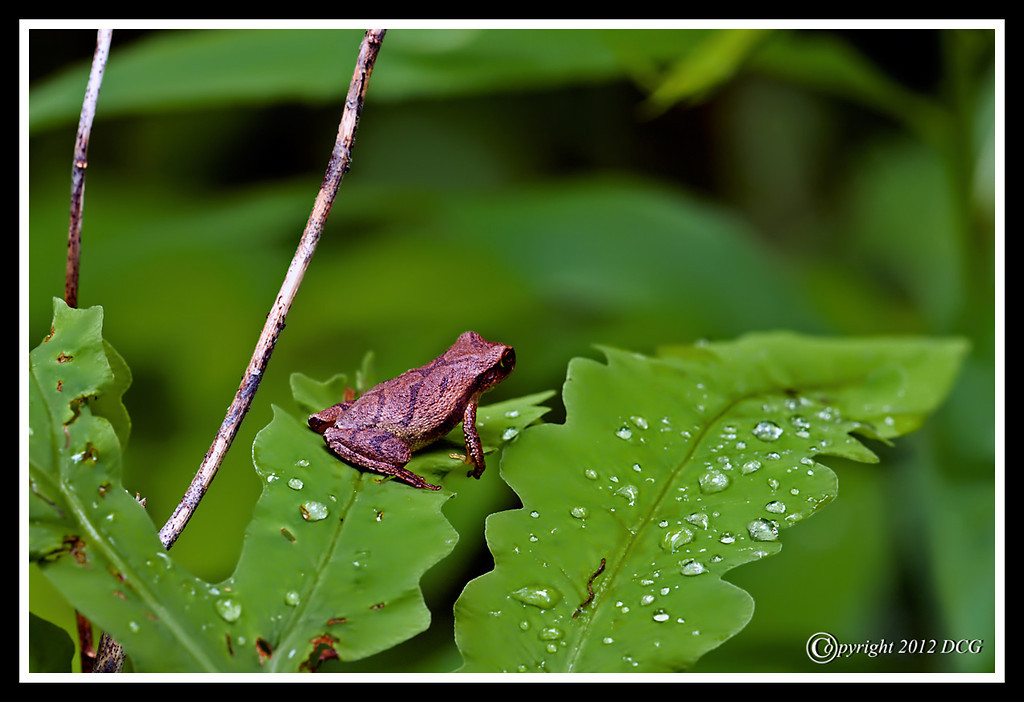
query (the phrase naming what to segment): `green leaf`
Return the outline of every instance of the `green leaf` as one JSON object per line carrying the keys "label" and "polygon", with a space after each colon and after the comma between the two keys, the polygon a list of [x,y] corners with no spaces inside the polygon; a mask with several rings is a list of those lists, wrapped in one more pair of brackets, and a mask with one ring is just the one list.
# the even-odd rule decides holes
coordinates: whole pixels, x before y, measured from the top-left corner
{"label": "green leaf", "polygon": [[[310,431],[304,419],[275,406],[273,421],[257,435],[252,456],[264,486],[234,576],[220,585],[240,611],[232,636],[259,643],[258,650],[272,654],[263,664],[264,671],[288,671],[317,666],[310,656],[356,660],[387,649],[426,629],[431,619],[418,584],[424,572],[452,551],[458,535],[441,513],[445,502],[477,484],[466,477],[463,461],[451,457],[452,446],[443,442],[415,455],[407,468],[446,485],[445,492],[415,490],[372,473],[359,471],[337,460],[325,447],[321,436]],[[506,442],[535,417],[537,396],[479,410],[480,435],[485,447],[492,448]],[[321,409],[339,400],[347,383],[343,375],[321,383],[295,373],[290,380],[300,406]],[[268,564],[273,564],[273,577],[268,577]]]}
{"label": "green leaf", "polygon": [[677,60],[668,73],[651,92],[646,107],[647,116],[657,116],[674,104],[689,100],[699,100],[734,76],[751,53],[772,30],[760,28],[737,28],[716,30],[703,42],[688,54]]}
{"label": "green leaf", "polygon": [[[344,98],[364,29],[276,30],[246,29],[161,32],[113,52],[106,70],[97,119],[159,111],[217,107],[287,100],[318,104]],[[625,74],[620,55],[628,53],[632,60],[656,61],[676,54],[697,36],[686,30],[514,30],[465,28],[461,29],[389,29],[373,78],[370,100],[402,100],[427,96],[431,98],[542,89],[564,84],[613,80]],[[30,107],[30,130],[46,129],[78,118],[89,64],[85,62],[32,88]]]}
{"label": "green leaf", "polygon": [[[440,512],[445,501],[480,484],[466,477],[463,462],[448,455],[453,448],[444,441],[416,455],[409,468],[446,484],[447,491],[420,491],[355,469],[335,459],[304,420],[275,407],[273,421],[258,434],[252,453],[263,486],[235,573],[222,583],[211,584],[189,574],[166,553],[144,508],[121,487],[120,440],[108,412],[119,425],[127,419],[120,398],[128,384],[125,365],[102,339],[102,309],[74,310],[55,299],[53,331],[30,355],[30,556],[72,604],[124,646],[136,671],[228,672],[291,671],[313,668],[326,656],[352,660],[389,648],[423,630],[430,620],[418,584],[423,573],[451,550],[457,535]],[[535,405],[546,396],[538,395],[478,410],[481,439],[496,464],[495,449],[508,442],[544,411]],[[298,403],[335,402],[346,385],[344,376],[322,384],[296,374],[292,381]]]}
{"label": "green leaf", "polygon": [[52,331],[30,354],[30,430],[29,554],[49,580],[78,608],[112,635],[152,670],[218,670],[216,649],[224,645],[202,629],[193,613],[191,626],[185,626],[186,612],[204,585],[169,559],[146,512],[121,484],[121,438],[127,435],[127,415],[120,398],[130,382],[125,364],[102,339],[103,308],[73,309],[55,298]]}
{"label": "green leaf", "polygon": [[779,552],[779,531],[805,519],[837,496],[837,477],[821,460],[831,456],[875,462],[875,455],[852,434],[889,440],[918,426],[945,396],[967,347],[960,340],[880,339],[826,340],[781,333],[751,335],[735,341],[665,349],[657,359],[607,348],[607,365],[582,358],[572,361],[564,388],[566,424],[531,427],[505,455],[501,474],[522,499],[523,508],[490,516],[487,537],[496,568],[468,584],[456,605],[456,638],[465,660],[464,671],[651,672],[683,670],[742,629],[754,612],[749,594],[721,579],[729,569]]}
{"label": "green leaf", "polygon": [[72,672],[72,660],[76,646],[64,630],[33,614],[28,613],[29,633],[28,668],[31,673],[67,673]]}

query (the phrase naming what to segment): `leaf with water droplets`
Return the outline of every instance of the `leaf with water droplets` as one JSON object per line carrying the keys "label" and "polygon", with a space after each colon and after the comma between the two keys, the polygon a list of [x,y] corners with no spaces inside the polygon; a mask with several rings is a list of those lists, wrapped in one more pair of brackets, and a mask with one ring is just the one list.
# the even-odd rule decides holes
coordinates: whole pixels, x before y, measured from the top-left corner
{"label": "leaf with water droplets", "polygon": [[[161,545],[153,521],[122,486],[120,460],[128,417],[120,398],[128,385],[127,366],[102,339],[102,309],[74,310],[55,300],[53,332],[30,353],[30,557],[76,608],[120,642],[138,672],[225,672],[298,671],[315,654],[314,664],[331,654],[350,661],[384,650],[422,631],[429,620],[419,583],[424,571],[452,550],[457,536],[440,509],[453,491],[479,487],[444,443],[418,454],[409,468],[446,484],[446,492],[418,490],[351,467],[334,458],[304,420],[275,406],[273,421],[258,434],[252,453],[263,490],[246,533],[241,556],[232,576],[220,583],[206,583],[179,566]],[[478,409],[482,442],[490,449],[500,447],[543,413],[543,394]],[[344,392],[344,377],[323,384],[298,376],[293,384],[299,404]]]}
{"label": "leaf with water droplets", "polygon": [[[781,530],[805,519],[837,496],[837,477],[824,463],[830,456],[862,461],[878,460],[860,438],[891,439],[918,425],[944,399],[966,348],[960,341],[908,339],[822,340],[787,334],[764,334],[731,342],[666,349],[658,359],[606,349],[607,364],[581,359],[572,361],[564,388],[566,424],[529,427],[504,454],[501,474],[521,498],[523,508],[491,515],[486,533],[495,569],[468,584],[456,605],[456,638],[465,660],[464,671],[650,672],[683,670],[742,629],[753,613],[750,595],[722,579],[728,570],[779,552]],[[538,599],[540,592],[559,592],[558,601]],[[539,637],[536,631],[560,631],[556,639]]]}

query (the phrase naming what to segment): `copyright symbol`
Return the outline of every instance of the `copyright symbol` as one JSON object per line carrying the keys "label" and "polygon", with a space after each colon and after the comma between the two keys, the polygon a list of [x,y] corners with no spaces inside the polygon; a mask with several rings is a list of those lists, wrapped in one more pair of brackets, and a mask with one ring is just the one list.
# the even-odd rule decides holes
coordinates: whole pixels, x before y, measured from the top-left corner
{"label": "copyright symbol", "polygon": [[806,646],[806,651],[809,658],[813,661],[820,664],[828,663],[836,657],[838,650],[838,646],[835,637],[826,632],[819,632],[812,635],[808,640]]}

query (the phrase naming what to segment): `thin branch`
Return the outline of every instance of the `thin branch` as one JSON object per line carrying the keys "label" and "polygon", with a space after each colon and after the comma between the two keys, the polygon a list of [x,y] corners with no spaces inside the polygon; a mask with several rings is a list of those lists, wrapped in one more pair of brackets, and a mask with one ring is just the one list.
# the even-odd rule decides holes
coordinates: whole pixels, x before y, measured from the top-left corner
{"label": "thin branch", "polygon": [[81,248],[82,205],[84,197],[88,144],[112,37],[112,29],[100,29],[97,33],[97,43],[79,121],[73,164],[65,292],[65,301],[69,307],[77,307],[80,256]]}
{"label": "thin branch", "polygon": [[313,254],[342,179],[350,167],[352,147],[370,75],[386,30],[367,30],[362,43],[341,119],[337,138],[324,178],[302,237],[235,396],[211,446],[179,505],[160,531],[160,539],[168,550],[181,533],[212,481],[250,406],[279,335],[285,324],[285,319]]}

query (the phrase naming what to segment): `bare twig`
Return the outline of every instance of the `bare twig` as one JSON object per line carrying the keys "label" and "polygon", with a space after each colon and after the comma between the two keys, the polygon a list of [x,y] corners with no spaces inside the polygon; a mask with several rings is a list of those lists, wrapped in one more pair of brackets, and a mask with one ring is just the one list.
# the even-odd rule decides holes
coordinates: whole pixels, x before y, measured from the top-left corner
{"label": "bare twig", "polygon": [[90,74],[80,116],[73,163],[65,295],[65,301],[69,307],[77,307],[79,272],[79,263],[81,246],[82,204],[84,198],[85,174],[89,138],[95,113],[112,36],[112,29],[100,29],[97,33],[97,42]]}
{"label": "bare twig", "polygon": [[212,481],[249,408],[293,300],[313,254],[342,179],[350,166],[352,146],[370,75],[386,30],[367,30],[362,43],[340,123],[337,139],[319,192],[297,249],[242,379],[241,383],[211,446],[179,505],[160,531],[160,539],[166,548],[170,548],[181,533]]}

